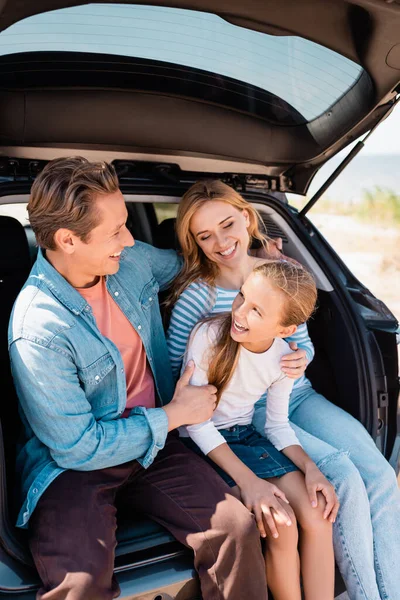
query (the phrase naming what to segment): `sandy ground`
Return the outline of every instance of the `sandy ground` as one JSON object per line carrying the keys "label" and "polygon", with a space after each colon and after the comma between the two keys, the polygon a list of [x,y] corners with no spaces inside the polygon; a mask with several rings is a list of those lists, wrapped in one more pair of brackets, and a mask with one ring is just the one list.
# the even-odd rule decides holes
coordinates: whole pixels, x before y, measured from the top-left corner
{"label": "sandy ground", "polygon": [[[386,304],[400,321],[400,227],[380,226],[361,222],[348,216],[321,214],[311,215],[309,217],[343,260],[356,277],[376,296]],[[349,600],[348,593],[343,593],[335,600]]]}
{"label": "sandy ground", "polygon": [[377,297],[384,302],[400,321],[400,227],[379,226],[368,223],[364,223],[347,216],[322,214],[308,215],[312,221],[358,279]]}

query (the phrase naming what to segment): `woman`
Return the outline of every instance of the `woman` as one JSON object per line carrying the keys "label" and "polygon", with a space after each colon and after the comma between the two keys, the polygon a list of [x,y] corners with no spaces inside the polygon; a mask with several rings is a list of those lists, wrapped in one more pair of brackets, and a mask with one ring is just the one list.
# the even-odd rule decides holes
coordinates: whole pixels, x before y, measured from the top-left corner
{"label": "woman", "polygon": [[[304,375],[296,380],[290,399],[289,416],[301,445],[335,488],[341,507],[333,529],[336,560],[346,585],[351,600],[393,600],[399,597],[400,573],[398,562],[400,555],[400,497],[394,472],[361,424],[347,413],[331,403],[313,389],[311,384]],[[229,310],[241,286],[254,267],[255,258],[248,253],[252,241],[257,240],[268,250],[268,240],[260,233],[257,213],[237,192],[219,181],[197,182],[185,194],[179,207],[177,222],[177,233],[183,251],[184,265],[173,285],[169,305],[173,306],[168,334],[168,343],[174,371],[177,375],[190,332],[195,323],[208,314]],[[294,339],[300,347],[306,349],[308,361],[313,359],[312,344],[304,325],[299,327]],[[261,434],[264,429],[266,396],[259,401],[253,423]]]}

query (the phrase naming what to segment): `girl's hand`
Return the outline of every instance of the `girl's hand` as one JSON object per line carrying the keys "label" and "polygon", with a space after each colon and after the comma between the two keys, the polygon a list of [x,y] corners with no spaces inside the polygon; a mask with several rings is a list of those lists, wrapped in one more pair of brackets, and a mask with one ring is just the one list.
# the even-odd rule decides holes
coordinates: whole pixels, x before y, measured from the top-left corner
{"label": "girl's hand", "polygon": [[308,364],[306,352],[304,349],[298,349],[296,342],[290,342],[289,345],[294,352],[288,355],[283,356],[280,363],[281,369],[289,378],[293,379],[297,379],[301,377],[304,373]]}
{"label": "girl's hand", "polygon": [[317,492],[320,492],[324,495],[326,503],[325,509],[322,517],[326,520],[329,516],[329,522],[334,523],[339,509],[340,504],[336,495],[334,488],[321,472],[315,465],[313,465],[305,471],[305,480],[306,486],[311,503],[313,507],[317,507],[318,501]]}
{"label": "girl's hand", "polygon": [[243,503],[255,516],[261,537],[267,537],[267,530],[275,538],[280,537],[275,522],[275,517],[279,524],[285,524],[288,526],[292,525],[293,512],[290,506],[284,508],[282,502],[289,503],[284,493],[276,486],[257,477],[247,480],[246,484],[239,486]]}

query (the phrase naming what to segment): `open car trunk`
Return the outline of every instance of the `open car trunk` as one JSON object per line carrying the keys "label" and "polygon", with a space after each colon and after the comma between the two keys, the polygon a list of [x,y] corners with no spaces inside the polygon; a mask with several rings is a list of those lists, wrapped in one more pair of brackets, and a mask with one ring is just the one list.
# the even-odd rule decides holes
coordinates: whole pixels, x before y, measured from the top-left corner
{"label": "open car trunk", "polygon": [[[317,390],[361,421],[389,458],[396,433],[394,414],[397,406],[396,365],[385,363],[384,357],[393,341],[396,322],[394,316],[357,282],[308,221],[300,219],[298,213],[284,202],[279,194],[272,195],[260,190],[248,188],[243,194],[259,211],[269,235],[283,238],[284,253],[300,261],[314,273],[318,288],[318,309],[309,324],[309,331],[316,350],[316,357],[306,372]],[[116,166],[120,174],[121,188],[126,197],[129,216],[128,224],[134,237],[163,248],[177,247],[172,218],[157,222],[153,201],[172,207],[198,174],[184,173],[180,180],[173,181],[169,170],[169,182],[149,181],[149,172],[139,173],[137,167],[116,161]],[[16,439],[19,423],[16,411],[17,402],[6,365],[1,375],[8,381],[7,402],[2,404],[0,417],[3,429],[3,435],[5,464],[1,470],[0,491],[3,497],[0,530],[2,545],[15,560],[10,568],[10,559],[0,564],[0,594],[2,581],[12,581],[11,572],[20,579],[17,589],[33,590],[38,583],[36,574],[31,565],[25,532],[14,529],[13,475]],[[133,513],[119,515],[119,520],[116,571],[122,573],[146,565],[148,569],[174,561],[187,571],[187,595],[182,595],[183,599],[195,597],[197,585],[192,566],[191,553],[173,540],[171,535],[155,523]],[[26,202],[30,181],[0,183],[0,192],[3,203]],[[21,252],[33,259],[35,254],[34,240],[30,228],[25,227],[26,238],[20,237]],[[369,303],[368,318],[374,317],[374,327],[367,326],[362,314]],[[26,275],[21,273],[21,281],[16,285],[15,294]]]}

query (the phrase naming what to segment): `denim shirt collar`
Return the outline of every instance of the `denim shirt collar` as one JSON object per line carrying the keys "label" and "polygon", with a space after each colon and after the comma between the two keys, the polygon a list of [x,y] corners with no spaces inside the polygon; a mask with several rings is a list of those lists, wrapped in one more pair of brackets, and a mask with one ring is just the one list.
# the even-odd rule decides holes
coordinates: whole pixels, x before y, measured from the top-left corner
{"label": "denim shirt collar", "polygon": [[40,247],[38,251],[36,263],[37,276],[51,291],[54,296],[65,306],[76,315],[81,314],[87,304],[86,300],[79,293],[51,264],[46,258],[42,249]]}

